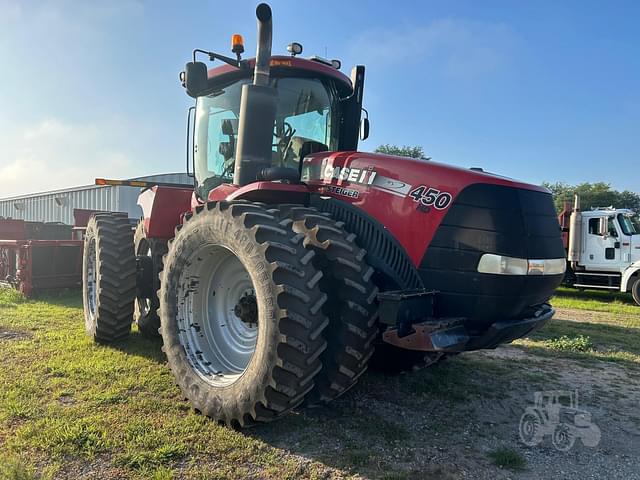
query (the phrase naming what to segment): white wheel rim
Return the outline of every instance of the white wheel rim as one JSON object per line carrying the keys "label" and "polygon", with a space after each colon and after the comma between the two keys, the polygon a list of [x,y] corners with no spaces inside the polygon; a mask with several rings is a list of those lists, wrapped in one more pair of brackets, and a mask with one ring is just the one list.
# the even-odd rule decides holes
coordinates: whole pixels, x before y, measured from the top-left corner
{"label": "white wheel rim", "polygon": [[96,239],[92,237],[89,241],[88,250],[86,261],[86,296],[85,301],[88,308],[88,312],[89,314],[87,320],[89,324],[93,324],[96,315],[97,307],[97,266],[96,243]]}
{"label": "white wheel rim", "polygon": [[[145,317],[150,313],[151,309],[151,299],[142,297],[136,297],[136,303],[138,311],[141,317]],[[152,258],[152,254],[150,245],[146,240],[142,240],[139,245],[136,255],[145,255]]]}
{"label": "white wheel rim", "polygon": [[255,323],[241,320],[237,313],[242,310],[237,310],[240,300],[249,305],[255,302],[255,290],[249,274],[237,256],[227,248],[216,245],[205,245],[196,252],[185,262],[179,282],[177,323],[180,341],[194,370],[208,383],[217,387],[227,386],[237,381],[247,369],[255,350],[258,337],[258,315],[251,316]]}

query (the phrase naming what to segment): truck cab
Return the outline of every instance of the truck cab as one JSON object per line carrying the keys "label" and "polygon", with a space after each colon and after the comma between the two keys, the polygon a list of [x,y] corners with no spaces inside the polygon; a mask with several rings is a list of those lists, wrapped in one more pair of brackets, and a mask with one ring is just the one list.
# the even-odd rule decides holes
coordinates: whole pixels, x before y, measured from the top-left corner
{"label": "truck cab", "polygon": [[567,224],[567,207],[560,215],[560,222],[565,234],[565,245],[568,251],[569,268],[567,270],[567,282],[574,287],[613,290],[632,293],[635,301],[640,305],[640,284],[639,280],[640,266],[640,223],[636,214],[632,210],[609,207],[593,209],[589,211],[580,211],[578,198],[570,214],[570,220]]}
{"label": "truck cab", "polygon": [[[636,261],[640,260],[640,229],[636,222],[633,211],[625,209],[614,209],[607,208],[582,213],[583,230],[586,234],[583,236],[584,248],[581,258],[581,264],[587,269],[621,273]],[[600,226],[606,223],[606,227],[600,232]]]}

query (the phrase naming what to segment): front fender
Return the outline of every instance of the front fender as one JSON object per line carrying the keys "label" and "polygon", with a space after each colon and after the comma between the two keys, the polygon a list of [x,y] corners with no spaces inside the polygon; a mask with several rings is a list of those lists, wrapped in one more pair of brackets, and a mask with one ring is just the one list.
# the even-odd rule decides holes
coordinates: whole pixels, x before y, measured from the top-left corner
{"label": "front fender", "polygon": [[621,282],[621,291],[626,292],[630,291],[630,287],[632,286],[633,282],[629,282],[634,275],[637,275],[640,270],[640,260],[633,263],[623,271]]}
{"label": "front fender", "polygon": [[155,186],[142,192],[138,198],[138,202],[143,212],[145,234],[147,238],[154,238],[171,239],[174,235],[175,228],[181,221],[182,214],[191,210],[191,198],[193,193],[192,189],[161,186]]}

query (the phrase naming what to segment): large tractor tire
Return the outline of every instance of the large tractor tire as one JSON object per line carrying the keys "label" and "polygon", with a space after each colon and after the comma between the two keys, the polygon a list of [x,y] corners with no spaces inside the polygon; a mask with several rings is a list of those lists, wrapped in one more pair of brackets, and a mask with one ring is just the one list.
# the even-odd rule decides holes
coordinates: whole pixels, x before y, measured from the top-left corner
{"label": "large tractor tire", "polygon": [[312,261],[316,269],[324,273],[319,287],[329,297],[323,308],[329,320],[329,327],[323,332],[328,346],[322,356],[323,369],[316,379],[316,386],[307,400],[311,403],[331,401],[344,393],[354,385],[367,368],[369,360],[374,352],[374,342],[378,334],[377,315],[377,289],[371,280],[374,270],[364,260],[366,252],[355,243],[356,236],[345,231],[342,223],[331,218],[329,214],[321,213],[317,209],[296,205],[282,205],[271,211],[280,216],[293,231],[304,236],[304,246],[317,253]]}
{"label": "large tractor tire", "polygon": [[188,215],[169,245],[162,272],[160,300],[161,332],[168,362],[183,393],[198,411],[230,426],[238,427],[271,420],[302,403],[314,386],[314,379],[323,367],[320,358],[327,345],[322,334],[328,323],[322,308],[328,297],[318,287],[323,275],[312,266],[315,252],[304,249],[302,235],[297,235],[263,207],[250,203],[210,202]]}
{"label": "large tractor tire", "polygon": [[84,243],[83,260],[83,300],[86,332],[97,342],[108,343],[123,339],[129,335],[133,317],[133,307],[136,291],[136,268],[133,244],[133,232],[126,214],[112,213],[102,213],[93,215],[87,225]]}
{"label": "large tractor tire", "polygon": [[134,236],[134,247],[138,265],[138,285],[134,307],[134,320],[137,324],[140,332],[147,337],[159,337],[160,320],[158,312],[159,305],[158,292],[160,288],[160,282],[159,275],[162,269],[163,256],[167,253],[167,240],[146,237],[142,220],[137,226]]}

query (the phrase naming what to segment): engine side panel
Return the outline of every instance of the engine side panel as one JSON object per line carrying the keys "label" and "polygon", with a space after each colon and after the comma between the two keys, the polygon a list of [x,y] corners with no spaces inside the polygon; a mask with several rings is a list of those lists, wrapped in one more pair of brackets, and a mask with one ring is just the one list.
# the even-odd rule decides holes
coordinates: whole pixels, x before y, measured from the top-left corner
{"label": "engine side panel", "polygon": [[460,192],[469,185],[480,183],[505,186],[547,193],[544,188],[518,182],[502,177],[423,160],[360,152],[321,152],[304,158],[301,181],[306,182],[312,192],[338,199],[359,208],[385,226],[404,248],[415,266],[419,265],[440,224]]}

